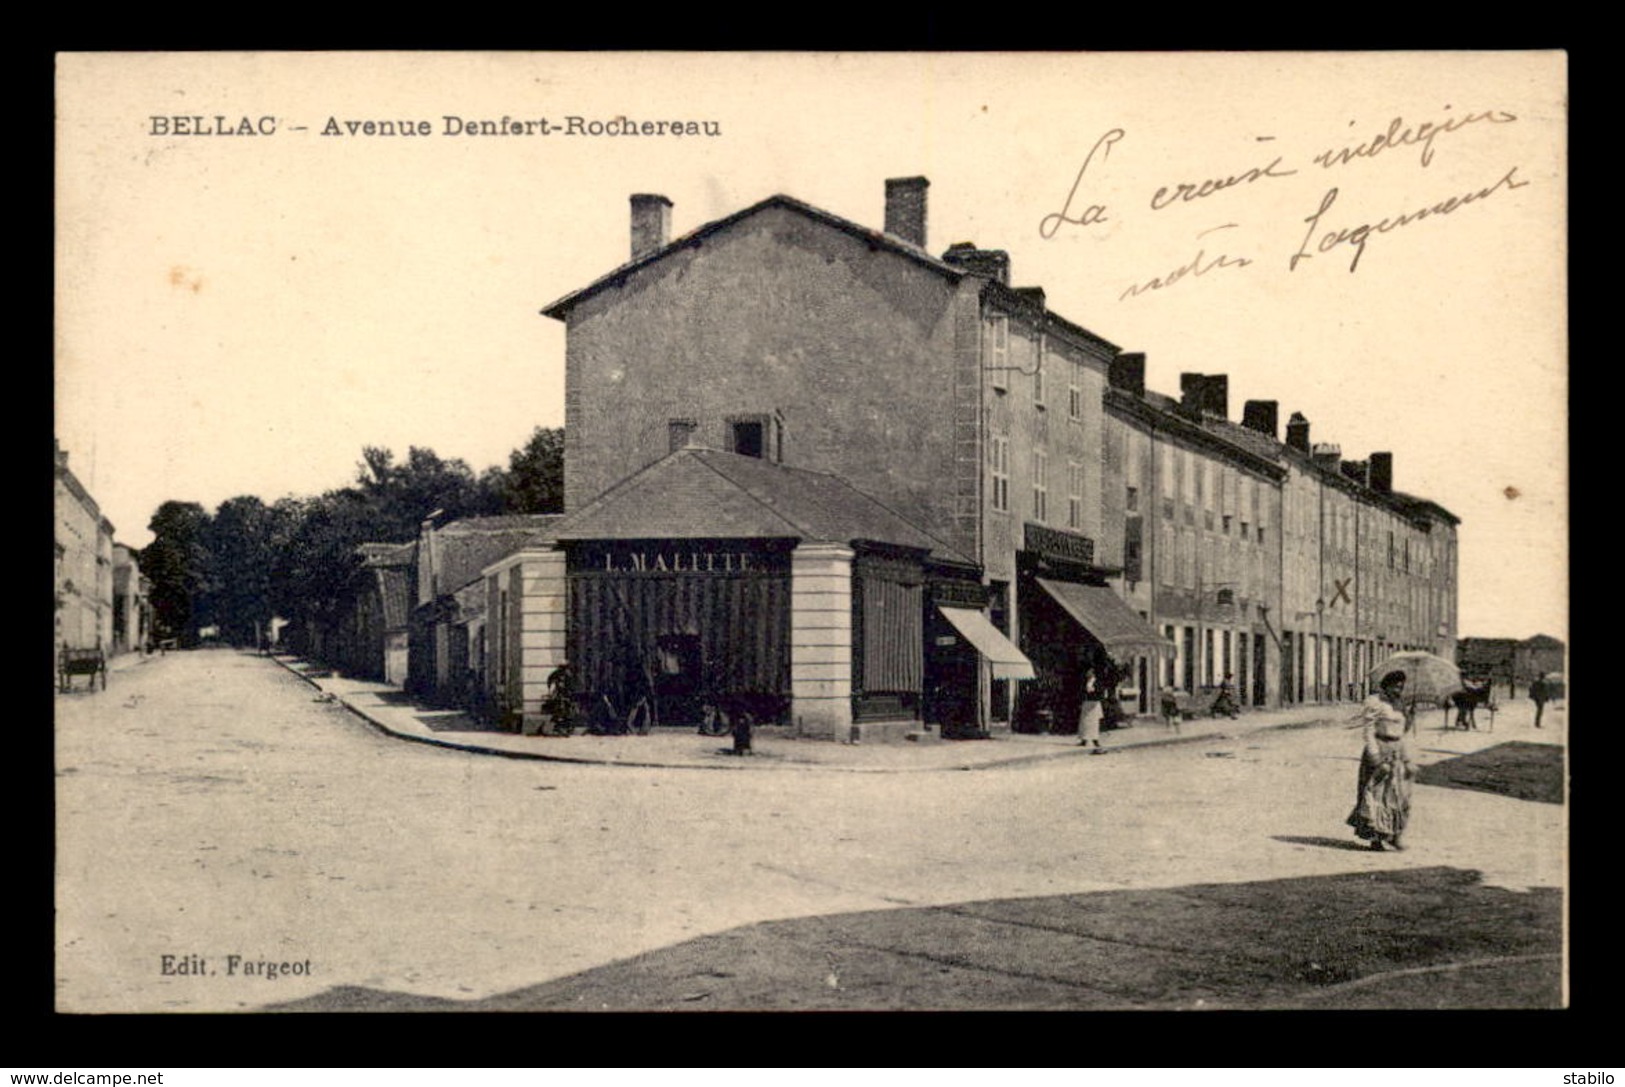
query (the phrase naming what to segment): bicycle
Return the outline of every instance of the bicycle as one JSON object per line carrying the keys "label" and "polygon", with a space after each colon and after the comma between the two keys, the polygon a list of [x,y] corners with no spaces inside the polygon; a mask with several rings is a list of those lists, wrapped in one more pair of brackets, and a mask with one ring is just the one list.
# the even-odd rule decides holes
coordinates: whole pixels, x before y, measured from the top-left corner
{"label": "bicycle", "polygon": [[651,700],[647,694],[640,696],[623,715],[621,709],[607,693],[600,693],[599,714],[599,727],[594,730],[604,734],[625,734],[648,735],[654,727],[655,716]]}

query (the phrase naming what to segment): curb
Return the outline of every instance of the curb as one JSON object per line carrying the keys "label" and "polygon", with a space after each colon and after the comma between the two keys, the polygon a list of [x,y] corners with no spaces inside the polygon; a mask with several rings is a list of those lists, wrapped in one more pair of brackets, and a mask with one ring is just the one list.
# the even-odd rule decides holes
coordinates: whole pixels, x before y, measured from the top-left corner
{"label": "curb", "polygon": [[[737,772],[745,769],[745,762],[712,765],[674,762],[654,762],[601,759],[511,750],[402,732],[332,691],[323,690],[319,682],[272,655],[271,660],[302,681],[326,695],[381,734],[397,739],[452,750],[504,758],[588,766]],[[1088,750],[1073,746],[1051,751],[1017,755],[981,764],[910,767],[847,766],[801,763],[754,763],[761,770],[883,774],[976,772],[1052,761],[1092,754]],[[1234,741],[1236,734],[1216,733],[1204,735],[1175,735],[1138,742],[1126,747],[1097,749],[1104,755],[1124,755],[1133,751],[1213,741]],[[1248,729],[1247,733],[1323,727],[1341,723],[1337,718],[1263,725]]]}

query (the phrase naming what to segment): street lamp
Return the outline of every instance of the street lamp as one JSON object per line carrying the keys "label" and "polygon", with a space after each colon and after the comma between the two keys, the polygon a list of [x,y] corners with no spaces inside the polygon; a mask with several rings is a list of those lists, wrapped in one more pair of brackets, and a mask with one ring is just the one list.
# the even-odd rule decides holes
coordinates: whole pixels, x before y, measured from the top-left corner
{"label": "street lamp", "polygon": [[1316,681],[1316,700],[1317,704],[1325,702],[1325,686],[1322,661],[1325,655],[1324,636],[1324,615],[1326,603],[1322,597],[1315,601],[1317,636],[1315,661]]}

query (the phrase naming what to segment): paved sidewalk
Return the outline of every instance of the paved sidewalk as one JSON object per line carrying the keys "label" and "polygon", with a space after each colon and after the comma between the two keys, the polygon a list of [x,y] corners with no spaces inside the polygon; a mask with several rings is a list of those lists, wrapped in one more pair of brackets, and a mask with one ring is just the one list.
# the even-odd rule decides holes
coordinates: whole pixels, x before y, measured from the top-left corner
{"label": "paved sidewalk", "polygon": [[[383,683],[344,677],[289,655],[273,659],[385,733],[406,740],[499,756],[576,763],[731,770],[786,769],[892,773],[918,771],[971,770],[1089,756],[1074,736],[1004,733],[985,740],[851,744],[795,738],[769,726],[755,730],[752,757],[732,757],[730,737],[705,737],[688,730],[665,729],[646,736],[526,736],[497,729],[458,711],[421,707],[398,688]],[[1157,719],[1139,719],[1131,727],[1103,733],[1102,754],[1109,755],[1154,746],[1230,739],[1267,729],[1344,725],[1358,710],[1354,704],[1339,704],[1243,713],[1238,719],[1200,719],[1183,722],[1176,733]]]}

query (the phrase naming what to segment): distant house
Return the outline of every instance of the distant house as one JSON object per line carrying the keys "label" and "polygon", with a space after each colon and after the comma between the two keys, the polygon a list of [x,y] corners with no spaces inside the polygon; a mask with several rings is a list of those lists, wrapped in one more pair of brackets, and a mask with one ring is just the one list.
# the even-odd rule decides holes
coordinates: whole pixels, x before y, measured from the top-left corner
{"label": "distant house", "polygon": [[1566,646],[1562,640],[1546,635],[1536,635],[1518,643],[1514,657],[1514,673],[1520,683],[1527,685],[1537,678],[1553,673],[1563,674],[1566,670]]}
{"label": "distant house", "polygon": [[149,597],[150,581],[140,570],[138,562],[132,550],[124,544],[114,544],[112,565],[113,579],[112,645],[114,654],[143,649],[151,638],[152,628],[152,608]]}
{"label": "distant house", "polygon": [[559,519],[559,515],[537,514],[469,518],[437,527],[431,519],[424,522],[416,548],[414,605],[409,616],[407,677],[406,686],[414,694],[432,704],[472,707],[478,685],[471,682],[471,667],[484,661],[484,592],[461,592],[471,585],[483,586],[481,569],[520,549],[529,540]]}
{"label": "distant house", "polygon": [[346,597],[339,611],[340,621],[330,640],[330,662],[352,675],[404,686],[407,672],[409,618],[414,596],[416,541],[401,543],[366,543],[355,549],[355,562]]}
{"label": "distant house", "polygon": [[56,575],[55,644],[87,649],[99,647],[112,653],[114,641],[114,526],[102,515],[99,506],[68,465],[69,454],[58,446],[55,450],[55,515]]}
{"label": "distant house", "polygon": [[1471,637],[1459,639],[1457,648],[1456,663],[1465,676],[1476,679],[1488,679],[1495,683],[1513,684],[1515,680],[1515,661],[1518,643],[1516,639]]}

